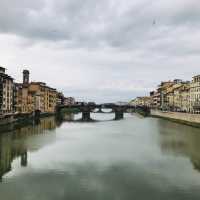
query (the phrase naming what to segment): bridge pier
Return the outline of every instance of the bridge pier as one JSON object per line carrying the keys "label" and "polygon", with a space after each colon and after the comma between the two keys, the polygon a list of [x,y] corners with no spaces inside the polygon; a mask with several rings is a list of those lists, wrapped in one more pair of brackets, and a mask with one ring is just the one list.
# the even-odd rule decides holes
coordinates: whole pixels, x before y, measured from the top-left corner
{"label": "bridge pier", "polygon": [[115,114],[115,120],[120,120],[124,118],[124,112],[122,111],[117,111],[116,109]]}
{"label": "bridge pier", "polygon": [[90,121],[91,119],[90,115],[90,111],[83,111],[82,114],[82,121]]}
{"label": "bridge pier", "polygon": [[109,113],[115,113],[115,109],[112,108],[112,111]]}
{"label": "bridge pier", "polygon": [[34,119],[36,119],[36,120],[40,119],[41,113],[41,111],[39,110],[35,110],[33,114]]}
{"label": "bridge pier", "polygon": [[103,113],[101,106],[98,111],[98,113]]}
{"label": "bridge pier", "polygon": [[27,152],[26,152],[22,154],[21,157],[21,166],[26,167],[28,163],[28,158],[27,160],[28,155],[27,157]]}

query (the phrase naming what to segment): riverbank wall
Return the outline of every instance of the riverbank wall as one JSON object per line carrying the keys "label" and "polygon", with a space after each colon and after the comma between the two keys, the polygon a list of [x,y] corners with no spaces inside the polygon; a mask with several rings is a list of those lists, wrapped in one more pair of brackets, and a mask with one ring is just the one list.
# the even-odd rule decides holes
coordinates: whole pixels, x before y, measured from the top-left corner
{"label": "riverbank wall", "polygon": [[135,109],[135,113],[137,113],[142,116],[144,117],[148,117],[150,114],[150,109],[146,107],[139,107]]}
{"label": "riverbank wall", "polygon": [[3,115],[5,116],[0,116],[0,126],[2,126],[8,124],[13,124],[11,123],[15,122],[14,116],[12,115]]}
{"label": "riverbank wall", "polygon": [[183,124],[200,128],[200,114],[181,113],[179,112],[166,112],[165,110],[165,112],[158,110],[151,110],[150,112],[150,116],[153,117],[161,118],[169,120],[175,122]]}
{"label": "riverbank wall", "polygon": [[40,118],[42,118],[52,116],[56,114],[57,113],[40,113],[39,116],[34,116],[33,113],[17,113],[19,114],[14,114],[4,115],[0,116],[0,127],[3,126],[5,126],[18,123],[25,123],[30,122],[37,118],[38,117]]}

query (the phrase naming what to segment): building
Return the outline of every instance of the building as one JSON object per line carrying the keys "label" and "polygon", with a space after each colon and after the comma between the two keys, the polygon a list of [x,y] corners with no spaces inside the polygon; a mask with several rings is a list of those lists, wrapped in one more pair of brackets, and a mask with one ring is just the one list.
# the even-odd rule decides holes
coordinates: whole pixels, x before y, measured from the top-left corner
{"label": "building", "polygon": [[167,91],[172,85],[173,87],[174,82],[170,81],[165,81],[167,82],[161,82],[161,83],[158,87],[158,95],[160,98],[160,104],[159,108],[162,110],[167,110],[168,108],[168,104],[169,104],[167,95]]}
{"label": "building", "polygon": [[[157,92],[152,93],[152,95],[153,99],[154,99],[152,108],[156,108],[158,109],[172,111],[189,112],[189,100],[190,102],[189,94],[189,90],[190,82],[188,81],[185,82],[180,79],[176,79],[173,81],[162,82],[159,86],[157,90]],[[160,100],[159,102],[159,98],[160,96]]]}
{"label": "building", "polygon": [[190,95],[190,109],[189,109],[191,113],[200,113],[200,75],[196,75],[198,76],[194,76],[192,82],[190,84],[190,91],[189,89]]}
{"label": "building", "polygon": [[180,89],[183,85],[183,84],[182,80],[178,79],[176,79],[169,85],[167,85],[169,86],[165,88],[164,96],[165,102],[164,100],[165,105],[164,106],[165,110],[175,111],[179,111],[181,110],[180,105],[181,96],[180,95]]}
{"label": "building", "polygon": [[14,97],[13,91],[14,87],[13,78],[6,74],[5,72],[5,68],[1,67],[0,68],[0,114],[9,114],[13,113],[13,109]]}
{"label": "building", "polygon": [[130,102],[131,105],[138,106],[149,106],[149,104],[152,109],[158,109],[166,111],[181,112],[185,112],[189,113],[200,114],[200,75],[195,75],[190,83],[190,81],[183,81],[180,79],[176,79],[172,81],[167,81],[163,82],[158,86],[157,90],[150,92],[150,94],[149,98],[145,97],[138,97]]}
{"label": "building", "polygon": [[54,113],[56,108],[57,102],[57,93],[56,89],[52,88],[48,86],[45,87],[44,98],[44,112],[53,113]]}
{"label": "building", "polygon": [[156,109],[160,108],[160,93],[157,91],[151,91],[150,94],[151,99],[151,103],[150,107],[154,109]]}
{"label": "building", "polygon": [[75,105],[75,98],[71,97],[65,97],[64,100],[64,105]]}
{"label": "building", "polygon": [[30,113],[34,111],[34,98],[32,94],[29,90],[29,85],[27,85],[20,83],[15,83],[15,91],[14,89],[15,97],[15,112],[20,113]]}
{"label": "building", "polygon": [[190,112],[190,83],[187,83],[181,90],[181,99],[182,97],[181,102],[181,110],[184,112]]}
{"label": "building", "polygon": [[166,92],[165,96],[166,94],[166,109],[172,111],[174,110],[174,87],[173,86],[168,88],[167,88]]}
{"label": "building", "polygon": [[148,96],[143,96],[145,97],[138,97],[131,101],[130,104],[130,105],[138,107],[136,106],[143,106],[150,107],[152,102],[152,98]]}
{"label": "building", "polygon": [[56,108],[57,98],[57,90],[46,85],[46,83],[40,82],[29,82],[29,76],[30,74],[28,70],[24,70],[23,73],[23,83],[15,83],[15,96],[15,111],[21,113],[31,113],[37,110],[39,110],[43,113],[54,113]]}
{"label": "building", "polygon": [[30,113],[34,111],[34,101],[31,92],[29,90],[29,72],[28,70],[24,70],[23,73],[23,83],[15,83],[14,85],[14,89],[15,105],[14,103],[15,112],[20,113]]}
{"label": "building", "polygon": [[[180,79],[176,79],[173,81],[161,82],[161,83],[158,88],[158,92],[157,96],[160,96],[160,106],[157,105],[157,108],[160,108],[161,110],[180,111],[185,112],[189,110],[189,88],[190,82],[188,81],[185,82]],[[184,103],[184,108],[183,106]]]}
{"label": "building", "polygon": [[[194,97],[198,97],[197,93],[198,89],[199,88],[193,89],[199,84],[195,83],[199,80],[196,76],[191,85],[190,81],[183,81],[180,79],[176,79],[173,81],[169,81],[161,82],[156,91],[154,91],[150,92],[151,102],[151,108],[154,109],[158,109],[167,111],[184,112],[190,112],[190,110],[197,107],[197,103],[196,105],[195,103],[196,107],[191,105],[195,104],[194,103],[194,101],[197,102],[197,100],[194,100]],[[193,99],[193,103],[191,103],[191,99]],[[192,92],[196,92],[193,95]],[[190,86],[193,85],[193,87]]]}
{"label": "building", "polygon": [[44,113],[54,113],[55,111],[57,100],[57,93],[56,89],[50,87],[45,84],[47,83],[39,82],[31,82],[29,85],[29,89],[28,89],[30,94],[31,94],[33,101],[35,110],[39,110]]}
{"label": "building", "polygon": [[190,85],[186,82],[184,82],[179,85],[175,85],[176,87],[174,88],[173,95],[174,98],[173,99],[174,103],[173,101],[173,111],[188,112],[189,112],[190,99],[190,95],[189,91]]}
{"label": "building", "polygon": [[58,92],[57,94],[56,103],[58,105],[64,105],[65,99],[64,94],[62,92]]}

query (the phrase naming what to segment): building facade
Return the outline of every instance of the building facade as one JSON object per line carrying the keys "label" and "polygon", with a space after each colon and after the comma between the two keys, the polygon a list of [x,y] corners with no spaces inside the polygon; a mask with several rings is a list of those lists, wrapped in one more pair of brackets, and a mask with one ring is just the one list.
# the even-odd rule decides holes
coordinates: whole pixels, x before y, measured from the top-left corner
{"label": "building facade", "polygon": [[18,83],[15,83],[15,91],[14,89],[15,97],[15,112],[20,113],[30,113],[34,111],[34,99],[32,95],[29,90],[29,86],[27,85],[22,84]]}
{"label": "building facade", "polygon": [[190,86],[190,82],[185,82],[179,79],[175,79],[174,81],[161,82],[161,83],[158,87],[157,91],[153,93],[152,91],[150,95],[151,97],[152,95],[153,101],[151,107],[154,108],[163,110],[168,111],[172,111],[189,112],[190,97],[189,90]]}
{"label": "building facade", "polygon": [[54,113],[56,108],[57,100],[57,93],[56,89],[50,87],[45,84],[46,83],[40,82],[31,82],[29,85],[29,91],[32,96],[32,97],[34,104],[34,108],[35,110],[39,110],[44,113]]}
{"label": "building facade", "polygon": [[200,113],[200,75],[196,75],[198,76],[194,76],[192,82],[190,84],[190,111],[192,113]]}
{"label": "building facade", "polygon": [[13,113],[14,105],[14,95],[13,90],[14,92],[14,87],[13,78],[6,74],[5,72],[5,68],[1,67],[0,68],[0,114],[9,114]]}
{"label": "building facade", "polygon": [[16,112],[23,113],[31,113],[37,110],[41,111],[43,113],[54,113],[56,108],[57,93],[56,89],[50,87],[45,84],[47,83],[39,82],[29,82],[29,74],[30,74],[28,70],[24,70],[23,73],[23,83],[15,83],[15,108]]}
{"label": "building facade", "polygon": [[71,97],[65,98],[62,93],[58,93],[56,89],[48,86],[46,83],[40,82],[30,82],[30,72],[27,70],[23,70],[23,83],[14,83],[13,78],[6,74],[6,70],[4,67],[0,67],[0,115],[23,113],[32,113],[36,111],[40,111],[43,113],[56,113],[56,106],[61,104],[61,105],[65,103],[70,105],[75,104],[75,99]]}
{"label": "building facade", "polygon": [[190,98],[189,89],[190,87],[188,83],[182,83],[182,84],[174,88],[174,94],[173,92],[174,97],[173,108],[174,108],[173,111],[188,112],[189,112]]}
{"label": "building facade", "polygon": [[138,97],[131,101],[129,104],[133,106],[137,106],[135,107],[140,106],[151,107],[152,99],[152,98],[148,96],[143,96],[145,97]]}
{"label": "building facade", "polygon": [[57,105],[63,105],[65,101],[65,98],[63,93],[62,92],[58,92],[57,94],[56,101]]}
{"label": "building facade", "polygon": [[160,93],[157,91],[152,91],[151,93],[150,91],[151,103],[150,107],[155,109],[159,109],[160,107]]}
{"label": "building facade", "polygon": [[64,100],[64,105],[74,105],[75,103],[75,98],[71,97],[65,97]]}

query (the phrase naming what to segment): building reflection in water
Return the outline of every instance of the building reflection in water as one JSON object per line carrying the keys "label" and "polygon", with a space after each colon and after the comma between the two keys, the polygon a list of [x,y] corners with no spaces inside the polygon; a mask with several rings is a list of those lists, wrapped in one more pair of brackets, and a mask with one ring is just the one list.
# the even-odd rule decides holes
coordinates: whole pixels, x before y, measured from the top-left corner
{"label": "building reflection in water", "polygon": [[175,156],[181,156],[189,158],[193,165],[194,169],[198,170],[200,173],[200,129],[180,124],[171,122],[166,120],[158,119],[159,135],[159,141],[161,148],[162,152],[168,154],[172,154]]}
{"label": "building reflection in water", "polygon": [[[0,134],[0,180],[2,180],[2,177],[7,173],[12,170],[12,163],[15,159],[20,157],[21,166],[25,168],[28,164],[28,152],[33,151],[35,151],[41,148],[54,140],[55,135],[50,132],[57,128],[56,127],[61,125],[63,121],[71,121],[75,118],[73,114],[68,114],[63,118],[58,120],[58,119],[53,116],[47,118],[43,118],[37,123],[34,122],[30,125],[22,127],[19,127],[11,131],[5,132]],[[31,137],[36,135],[49,134],[49,130],[51,139],[50,140],[46,140],[42,142],[36,141],[37,145],[27,141],[32,139]]]}

